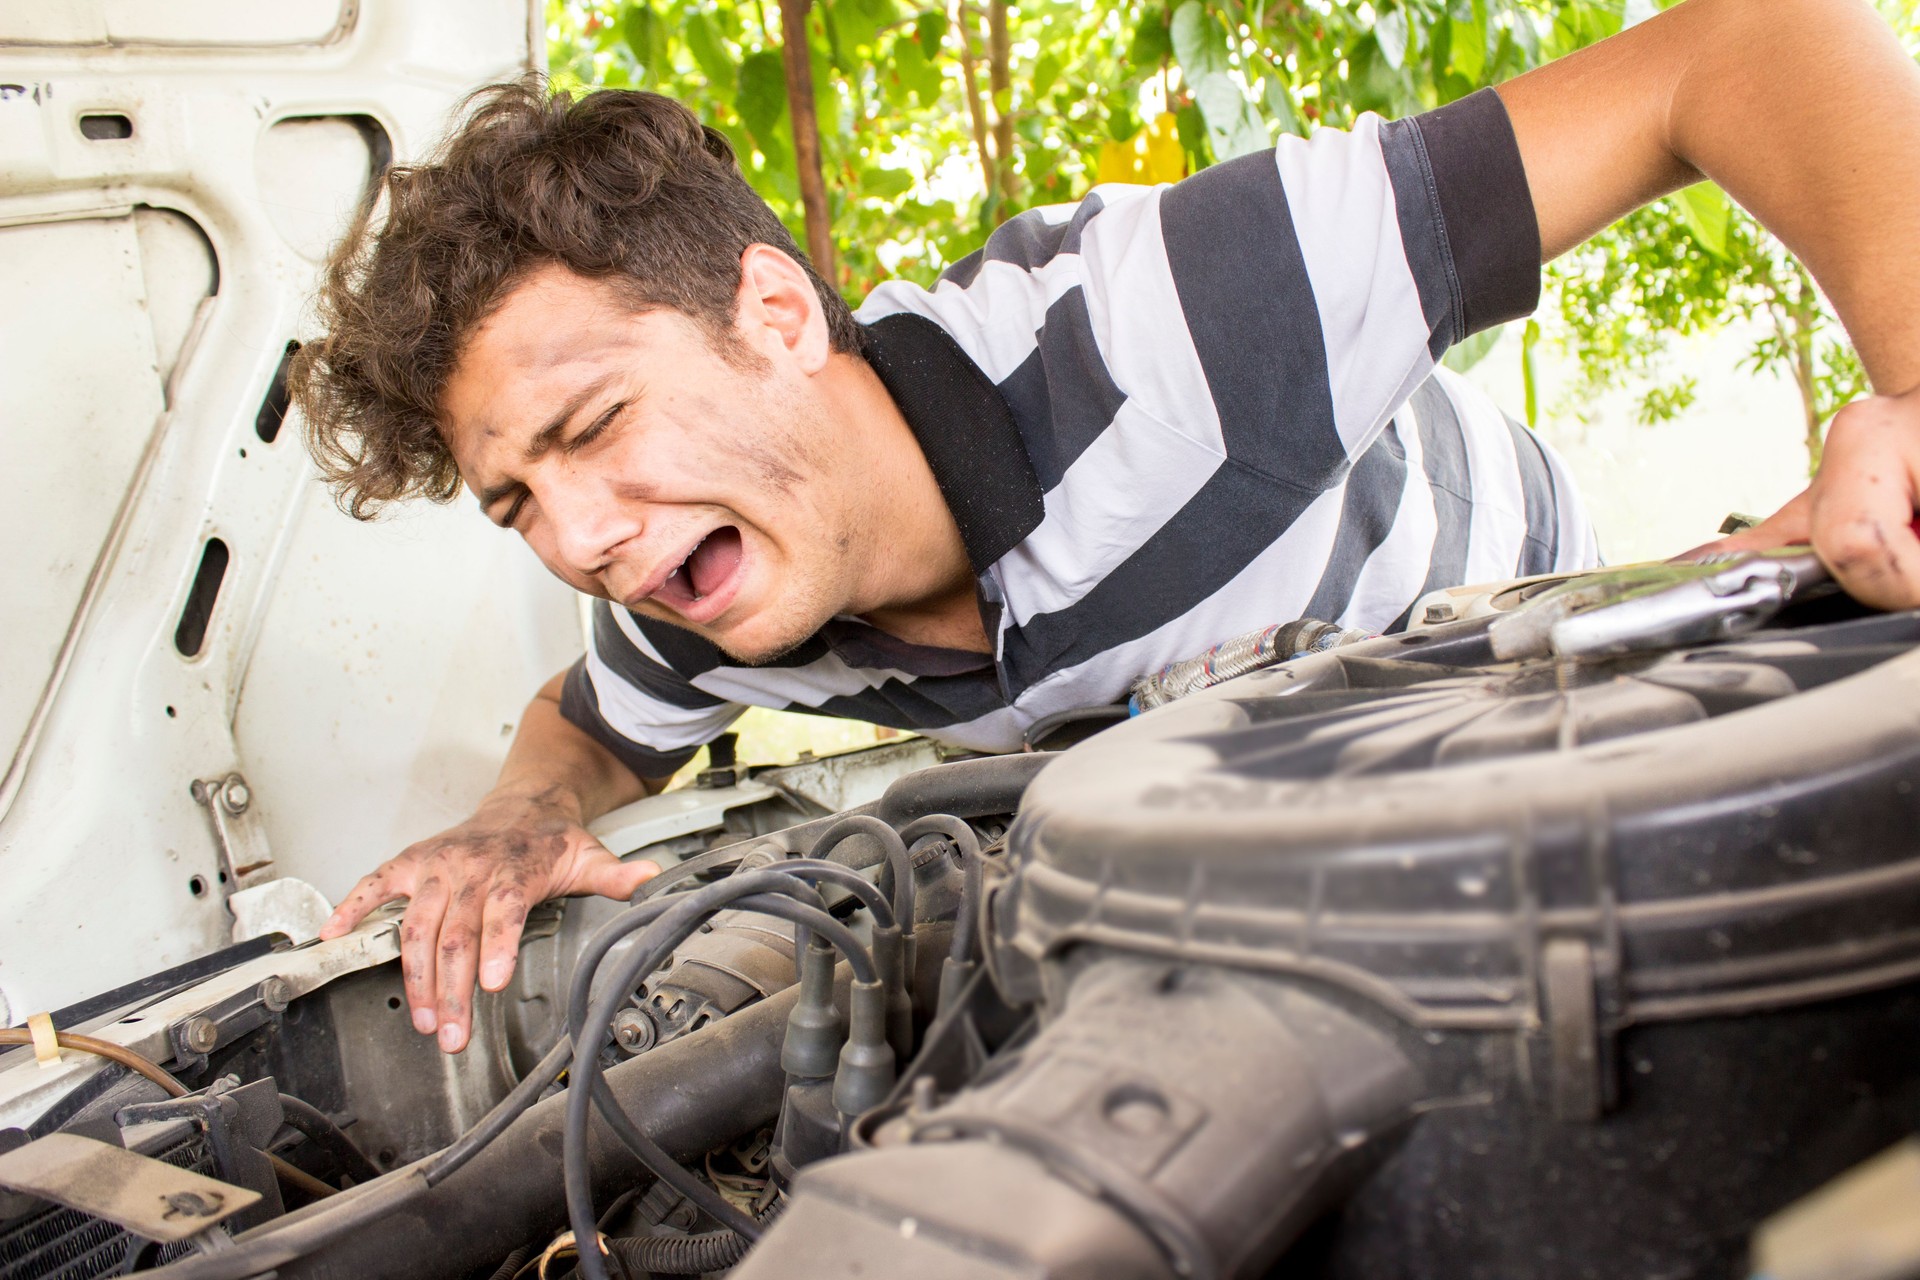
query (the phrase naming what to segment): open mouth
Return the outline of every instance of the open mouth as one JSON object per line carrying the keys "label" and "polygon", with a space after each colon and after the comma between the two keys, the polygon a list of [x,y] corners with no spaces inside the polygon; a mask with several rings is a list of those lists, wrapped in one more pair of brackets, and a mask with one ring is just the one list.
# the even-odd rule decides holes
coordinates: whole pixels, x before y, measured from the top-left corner
{"label": "open mouth", "polygon": [[683,612],[721,590],[736,573],[742,559],[742,541],[739,529],[729,525],[715,529],[694,546],[683,561],[654,593],[654,597]]}

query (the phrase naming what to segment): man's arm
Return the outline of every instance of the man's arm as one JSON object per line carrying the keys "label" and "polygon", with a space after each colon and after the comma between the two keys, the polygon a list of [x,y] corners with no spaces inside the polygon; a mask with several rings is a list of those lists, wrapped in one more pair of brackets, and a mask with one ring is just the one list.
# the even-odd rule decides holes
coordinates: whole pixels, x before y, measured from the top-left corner
{"label": "man's arm", "polygon": [[584,825],[599,815],[660,789],[666,780],[640,780],[610,752],[560,714],[563,673],[547,683],[529,702],[498,780],[470,820],[406,849],[361,880],[341,903],[320,934],[331,939],[348,931],[376,906],[404,895],[411,899],[402,922],[402,961],[406,993],[416,1030],[437,1034],[441,1049],[457,1053],[469,1039],[476,966],[482,987],[497,992],[511,979],[523,924],[532,906],[551,897],[595,893],[623,899],[660,870],[652,861],[622,863],[587,832]]}
{"label": "man's arm", "polygon": [[1825,464],[1810,489],[1744,542],[1755,546],[1810,539],[1844,586],[1863,601],[1887,608],[1920,605],[1920,542],[1907,527],[1920,498],[1920,207],[1920,72],[1873,9],[1859,0],[1691,0],[1623,33],[1498,87],[1511,117],[1538,216],[1544,258],[1554,257],[1646,201],[1708,176],[1751,212],[1809,267],[1844,322],[1879,395],[1843,409],[1830,428]]}

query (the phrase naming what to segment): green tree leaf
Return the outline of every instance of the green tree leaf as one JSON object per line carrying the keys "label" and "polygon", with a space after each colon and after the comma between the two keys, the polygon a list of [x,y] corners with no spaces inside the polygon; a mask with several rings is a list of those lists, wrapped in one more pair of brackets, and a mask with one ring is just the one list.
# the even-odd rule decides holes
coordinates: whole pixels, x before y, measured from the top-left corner
{"label": "green tree leaf", "polygon": [[1268,117],[1287,133],[1303,137],[1307,132],[1295,108],[1290,89],[1280,68],[1269,64],[1262,64],[1264,82],[1262,99]]}
{"label": "green tree leaf", "polygon": [[1064,70],[1064,64],[1056,52],[1048,51],[1040,56],[1034,66],[1031,82],[1031,93],[1033,98],[1037,100],[1044,97],[1059,80]]}
{"label": "green tree leaf", "polygon": [[1728,260],[1728,235],[1733,212],[1729,198],[1712,182],[1703,182],[1684,189],[1673,197],[1686,226],[1698,244],[1717,259]]}
{"label": "green tree leaf", "polygon": [[1212,73],[1199,77],[1193,84],[1194,98],[1207,125],[1210,144],[1215,155],[1223,160],[1260,150],[1269,145],[1265,128],[1246,100],[1236,79],[1228,73]]}
{"label": "green tree leaf", "polygon": [[1188,157],[1190,171],[1196,171],[1208,166],[1212,161],[1207,129],[1204,119],[1196,106],[1189,105],[1181,108],[1176,114],[1177,133]]}
{"label": "green tree leaf", "polygon": [[897,168],[874,167],[860,173],[860,188],[863,195],[886,199],[898,197],[911,190],[914,185],[914,177],[908,170]]}
{"label": "green tree leaf", "polygon": [[1148,6],[1135,27],[1127,50],[1126,59],[1133,67],[1145,70],[1156,69],[1175,54],[1169,30],[1169,17],[1164,7]]}
{"label": "green tree leaf", "polygon": [[1409,41],[1409,26],[1407,14],[1403,9],[1393,8],[1380,13],[1375,23],[1374,32],[1383,56],[1390,67],[1398,71],[1404,65]]}
{"label": "green tree leaf", "polygon": [[714,92],[730,99],[736,90],[737,71],[732,58],[721,41],[712,21],[707,15],[696,10],[687,13],[683,20],[682,35],[691,54]]}
{"label": "green tree leaf", "polygon": [[1224,74],[1230,69],[1224,32],[1219,23],[1205,9],[1200,0],[1186,0],[1174,13],[1171,26],[1171,43],[1176,58],[1189,83],[1196,82],[1209,74]]}
{"label": "green tree leaf", "polygon": [[837,0],[828,8],[848,51],[874,48],[881,29],[897,20],[900,12],[893,0]]}
{"label": "green tree leaf", "polygon": [[774,150],[774,130],[785,118],[787,110],[784,70],[780,55],[770,49],[749,54],[741,63],[737,109],[762,151],[772,158]]}
{"label": "green tree leaf", "polygon": [[1531,428],[1538,427],[1538,382],[1535,358],[1535,352],[1541,338],[1541,328],[1537,319],[1529,318],[1523,331],[1522,344],[1522,368],[1524,409],[1527,425]]}
{"label": "green tree leaf", "polygon": [[1469,82],[1478,83],[1485,68],[1487,57],[1487,33],[1481,13],[1476,10],[1474,16],[1464,19],[1456,15],[1449,19],[1449,37],[1448,46],[1452,69]]}
{"label": "green tree leaf", "polygon": [[1485,358],[1498,341],[1504,328],[1501,324],[1471,335],[1449,349],[1443,357],[1443,363],[1452,370],[1464,373]]}
{"label": "green tree leaf", "polygon": [[645,0],[627,5],[620,17],[621,36],[642,70],[641,84],[657,82],[670,73],[666,55],[666,34],[659,17]]}
{"label": "green tree leaf", "polygon": [[897,38],[892,44],[893,66],[902,83],[922,106],[930,106],[938,100],[942,79],[939,68],[929,59],[920,40],[912,37]]}

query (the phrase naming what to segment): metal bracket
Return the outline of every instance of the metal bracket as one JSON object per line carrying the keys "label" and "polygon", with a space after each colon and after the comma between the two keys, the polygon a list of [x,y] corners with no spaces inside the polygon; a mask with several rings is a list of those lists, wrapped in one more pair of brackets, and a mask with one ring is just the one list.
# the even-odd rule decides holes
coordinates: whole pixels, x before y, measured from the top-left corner
{"label": "metal bracket", "polygon": [[250,1189],[224,1182],[87,1137],[61,1132],[42,1137],[0,1156],[0,1187],[9,1187],[106,1220],[141,1236],[167,1243],[188,1239],[225,1219],[237,1223],[251,1211],[259,1209],[261,1197]]}
{"label": "metal bracket", "polygon": [[225,878],[224,889],[226,897],[272,879],[272,858],[262,825],[251,815],[253,798],[248,784],[241,774],[233,772],[222,777],[193,781],[190,789],[194,799],[208,811]]}
{"label": "metal bracket", "polygon": [[123,1128],[178,1119],[192,1120],[205,1133],[214,1161],[224,1179],[257,1194],[258,1200],[233,1216],[231,1227],[240,1231],[280,1215],[283,1211],[277,1180],[265,1150],[284,1121],[275,1082],[268,1078],[241,1085],[232,1077],[226,1077],[204,1091],[158,1102],[134,1104],[121,1108],[114,1118]]}
{"label": "metal bracket", "polygon": [[250,990],[240,992],[198,1013],[176,1021],[167,1029],[175,1063],[182,1071],[193,1071],[204,1067],[212,1053],[246,1035],[284,1012],[291,1000],[291,987],[282,977],[267,977]]}

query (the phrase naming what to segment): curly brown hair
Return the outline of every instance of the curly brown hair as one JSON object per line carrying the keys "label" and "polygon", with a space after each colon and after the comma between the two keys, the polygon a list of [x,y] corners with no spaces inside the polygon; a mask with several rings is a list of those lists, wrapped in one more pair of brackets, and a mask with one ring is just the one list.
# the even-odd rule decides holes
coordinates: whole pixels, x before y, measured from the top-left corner
{"label": "curly brown hair", "polygon": [[440,397],[467,338],[532,270],[552,264],[614,284],[636,310],[672,308],[701,325],[722,355],[731,347],[742,253],[755,242],[781,249],[805,267],[821,300],[835,351],[858,351],[857,327],[844,300],[814,271],[786,228],[742,177],[726,139],[673,100],[646,92],[602,90],[575,98],[530,78],[482,89],[468,100],[464,121],[425,164],[391,168],[375,188],[327,266],[315,309],[326,335],[300,348],[290,365],[288,387],[303,413],[309,449],[344,511],[363,521],[388,502],[418,496],[445,503],[458,493],[461,480],[439,428]]}

